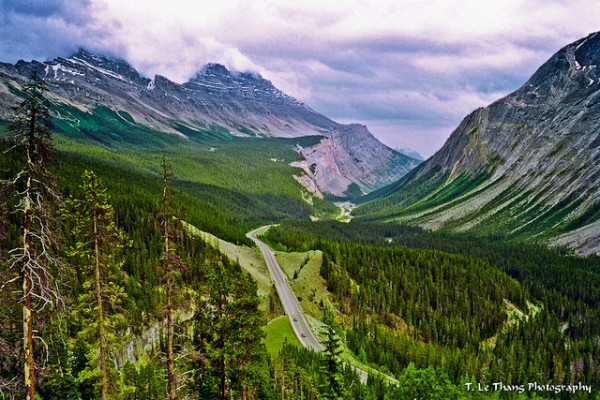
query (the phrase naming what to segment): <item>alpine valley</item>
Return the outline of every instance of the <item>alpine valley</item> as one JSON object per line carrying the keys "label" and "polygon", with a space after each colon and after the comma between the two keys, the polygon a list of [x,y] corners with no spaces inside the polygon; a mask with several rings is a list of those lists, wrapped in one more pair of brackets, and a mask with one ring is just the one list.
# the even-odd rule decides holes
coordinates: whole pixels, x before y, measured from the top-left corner
{"label": "alpine valley", "polygon": [[207,64],[189,81],[179,85],[162,76],[144,77],[124,60],[80,50],[68,58],[0,65],[0,397],[10,399],[404,399],[600,399],[600,71],[600,35],[593,34],[559,50],[517,91],[466,116],[437,153],[424,162],[383,145],[363,125],[337,123],[282,92],[257,73],[233,72],[218,64]]}

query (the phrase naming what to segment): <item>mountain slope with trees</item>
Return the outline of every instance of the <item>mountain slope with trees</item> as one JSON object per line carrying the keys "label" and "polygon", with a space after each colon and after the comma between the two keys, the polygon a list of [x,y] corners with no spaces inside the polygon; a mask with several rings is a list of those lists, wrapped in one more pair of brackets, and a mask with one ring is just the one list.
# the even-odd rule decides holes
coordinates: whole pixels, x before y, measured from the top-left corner
{"label": "mountain slope with trees", "polygon": [[481,241],[475,238],[429,233],[413,227],[394,225],[368,224],[353,221],[347,225],[333,222],[305,223],[290,222],[271,229],[264,238],[276,247],[296,251],[319,250],[323,252],[321,271],[339,313],[338,319],[345,322],[345,336],[349,347],[359,359],[398,377],[402,391],[402,376],[412,368],[431,369],[432,379],[440,384],[446,380],[457,390],[453,398],[464,396],[465,383],[474,382],[491,385],[500,381],[510,384],[545,381],[561,386],[582,382],[595,388],[598,383],[598,359],[600,348],[596,340],[600,331],[598,304],[600,300],[600,259],[596,256],[581,258],[540,247]]}
{"label": "mountain slope with trees", "polygon": [[[10,398],[159,399],[166,398],[213,398],[278,399],[286,382],[275,380],[271,366],[274,361],[266,354],[261,328],[265,323],[255,280],[236,263],[186,230],[171,229],[179,218],[203,221],[212,210],[188,192],[170,189],[169,166],[164,162],[155,166],[163,175],[152,176],[128,165],[106,162],[59,150],[56,159],[34,157],[35,171],[50,172],[57,178],[52,193],[56,201],[39,196],[53,180],[44,174],[44,182],[20,167],[30,165],[25,157],[0,157],[0,171],[2,179],[0,255],[0,305],[0,395]],[[27,224],[22,223],[26,215],[32,215],[30,251],[37,250],[36,266],[47,268],[48,278],[35,269],[34,283],[52,284],[58,289],[59,301],[48,302],[44,292],[30,291],[33,301],[29,301],[22,282],[27,282],[27,265],[14,249],[27,249]],[[22,142],[38,151],[51,149],[50,126],[43,123],[32,132],[11,127],[1,141],[3,151]],[[23,192],[18,185],[37,184],[34,199],[44,212],[27,214],[27,208],[21,209]],[[43,92],[33,79],[33,92],[25,99],[40,108],[25,115],[45,115]],[[35,241],[50,229],[55,233],[50,242],[38,246]],[[348,373],[345,379],[349,386],[363,388],[358,377]],[[325,381],[327,375],[318,368],[309,374],[320,382]],[[42,214],[48,216],[41,231],[37,231]],[[182,211],[174,204],[184,204],[191,208]],[[46,263],[56,259],[57,265]],[[320,356],[312,356],[319,364]]]}
{"label": "mountain slope with trees", "polygon": [[[14,65],[0,63],[0,118],[9,119],[11,115],[10,108],[20,94],[19,88],[33,70],[46,81],[49,89],[48,97],[54,105],[53,112],[60,128],[77,136],[90,138],[101,143],[112,140],[134,140],[140,143],[147,143],[149,138],[139,134],[152,132],[152,142],[169,140],[165,136],[173,135],[193,141],[210,138],[229,139],[233,137],[270,138],[296,138],[319,136],[320,140],[307,146],[301,141],[296,141],[296,150],[303,155],[318,152],[320,156],[310,160],[304,172],[296,172],[315,184],[322,191],[341,197],[352,183],[366,193],[396,180],[418,164],[416,160],[395,151],[380,143],[364,126],[339,124],[320,114],[274,87],[271,82],[257,74],[231,72],[221,65],[208,64],[185,84],[177,84],[160,75],[150,79],[142,76],[124,60],[97,55],[82,50],[71,56],[41,63],[20,61]],[[123,129],[106,131],[102,126],[116,124]],[[126,131],[133,129],[137,132],[134,136]],[[101,129],[89,122],[96,120]],[[334,141],[336,146],[329,145],[329,141]]]}

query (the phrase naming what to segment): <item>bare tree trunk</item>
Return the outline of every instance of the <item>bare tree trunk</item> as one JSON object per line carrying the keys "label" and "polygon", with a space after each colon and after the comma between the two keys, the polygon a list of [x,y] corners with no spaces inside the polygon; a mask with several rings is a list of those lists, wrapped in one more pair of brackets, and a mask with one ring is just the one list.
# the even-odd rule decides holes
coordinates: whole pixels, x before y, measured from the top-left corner
{"label": "bare tree trunk", "polygon": [[[30,123],[29,144],[27,150],[27,169],[26,186],[24,203],[23,226],[23,240],[24,252],[22,273],[23,277],[23,335],[24,357],[24,382],[27,400],[35,400],[35,365],[33,351],[33,328],[32,305],[31,293],[33,284],[31,273],[31,230],[32,208],[31,200],[32,192],[32,165],[31,152],[33,147],[34,123]],[[35,113],[33,110],[31,121],[34,121]]]}
{"label": "bare tree trunk", "polygon": [[201,365],[200,370],[201,382],[202,386],[204,386],[206,381],[206,356],[203,343],[202,345],[201,343],[200,352],[200,361]]}
{"label": "bare tree trunk", "polygon": [[[26,267],[23,272],[23,290],[24,294],[23,305],[23,335],[24,357],[24,381],[26,392],[27,400],[35,400],[35,367],[33,351],[33,326],[31,292],[32,288],[31,271]],[[25,247],[27,253],[30,245],[29,229],[25,228],[25,238],[26,242]],[[29,222],[29,218],[26,217],[26,222]]]}
{"label": "bare tree trunk", "polygon": [[[23,381],[27,400],[36,400],[36,375],[34,353],[34,339],[33,328],[35,307],[53,303],[53,299],[58,300],[58,293],[51,287],[53,279],[46,265],[52,262],[49,253],[52,246],[51,239],[47,236],[49,219],[46,213],[51,210],[52,202],[47,199],[48,192],[53,195],[52,175],[46,168],[54,151],[50,141],[50,116],[43,94],[46,85],[33,73],[30,82],[22,86],[26,98],[15,107],[16,117],[8,129],[15,134],[16,144],[11,151],[19,157],[24,153],[26,157],[24,169],[15,178],[16,194],[20,199],[16,212],[22,212],[21,247],[14,250],[12,266],[19,269],[19,277],[22,281],[23,365]],[[25,184],[20,187],[22,178]],[[20,164],[21,160],[16,161]]]}
{"label": "bare tree trunk", "polygon": [[221,379],[219,385],[220,383],[220,392],[221,400],[227,400],[226,392],[227,388],[226,384],[225,365],[225,356],[221,354],[219,363],[220,365]]}
{"label": "bare tree trunk", "polygon": [[98,219],[97,210],[94,209],[93,214],[94,242],[94,256],[95,278],[95,291],[98,310],[98,324],[99,346],[99,356],[98,361],[100,372],[101,400],[108,400],[108,379],[105,361],[106,357],[106,340],[105,333],[103,304],[102,297],[101,276],[100,247],[98,227]]}

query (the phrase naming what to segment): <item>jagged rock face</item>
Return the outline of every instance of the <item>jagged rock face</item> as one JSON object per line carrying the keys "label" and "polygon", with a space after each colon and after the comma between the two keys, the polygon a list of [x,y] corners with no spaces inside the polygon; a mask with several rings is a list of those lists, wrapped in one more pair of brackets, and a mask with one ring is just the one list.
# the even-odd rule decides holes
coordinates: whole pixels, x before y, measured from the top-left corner
{"label": "jagged rock face", "polygon": [[[541,238],[566,235],[574,240],[562,240],[586,253],[600,251],[600,233],[593,229],[581,230],[588,233],[575,237],[567,232],[597,220],[600,197],[600,73],[600,34],[593,34],[562,49],[540,68],[525,85],[515,92],[485,108],[476,110],[464,119],[442,148],[419,168],[412,181],[433,174],[449,178],[444,181],[446,186],[462,175],[474,177],[483,173],[490,174],[489,178],[474,191],[464,195],[461,201],[448,202],[440,207],[443,211],[432,210],[426,217],[423,213],[416,219],[423,225],[434,228],[449,226],[456,230],[482,229],[483,225],[498,224],[506,229],[507,224],[499,224],[500,219],[510,220],[511,229],[507,234],[515,234],[536,227],[533,231]],[[595,235],[595,240],[590,240],[589,234]]]}
{"label": "jagged rock face", "polygon": [[405,156],[387,147],[375,140],[365,126],[359,125],[349,125],[331,132],[329,136],[316,145],[308,148],[300,149],[300,151],[310,165],[315,165],[313,178],[318,187],[325,187],[329,188],[328,192],[337,196],[344,196],[349,186],[354,182],[364,194],[394,182],[418,165],[418,161]]}
{"label": "jagged rock face", "polygon": [[256,74],[231,72],[221,65],[210,63],[185,84],[177,84],[160,75],[151,80],[143,77],[125,61],[96,55],[81,51],[67,59],[61,58],[43,63],[19,61],[16,65],[0,64],[0,118],[9,119],[11,114],[10,106],[16,102],[10,87],[19,87],[34,69],[46,80],[52,101],[90,112],[101,104],[115,111],[125,111],[138,123],[166,132],[186,136],[186,131],[182,127],[202,130],[217,126],[235,136],[294,137],[321,135],[336,144],[328,149],[332,154],[325,154],[316,161],[319,166],[319,179],[313,179],[319,190],[341,195],[351,183],[356,183],[365,192],[378,188],[394,180],[416,164],[411,158],[403,156],[381,144],[366,129],[357,129],[339,124],[312,110],[304,104],[274,87],[271,82]]}
{"label": "jagged rock face", "polygon": [[495,156],[501,159],[501,166],[496,170],[495,177],[500,177],[508,171],[523,175],[542,166],[547,169],[549,165],[558,168],[556,162],[578,162],[581,166],[590,165],[598,156],[600,116],[598,112],[600,99],[600,74],[596,66],[600,61],[600,35],[594,34],[562,49],[540,68],[525,85],[515,92],[485,108],[477,110],[465,118],[440,151],[427,162],[427,168],[421,169],[421,175],[436,165],[446,170],[454,169],[455,173],[466,172],[476,173],[490,168],[490,158]]}

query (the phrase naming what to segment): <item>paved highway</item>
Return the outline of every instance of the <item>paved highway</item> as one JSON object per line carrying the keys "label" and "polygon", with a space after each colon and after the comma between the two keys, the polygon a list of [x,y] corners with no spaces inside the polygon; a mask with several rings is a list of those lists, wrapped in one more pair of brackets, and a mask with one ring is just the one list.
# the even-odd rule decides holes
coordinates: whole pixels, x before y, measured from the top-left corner
{"label": "paved highway", "polygon": [[256,232],[265,228],[262,227],[248,233],[247,236],[257,244],[263,255],[273,281],[286,313],[290,317],[290,322],[295,333],[302,345],[307,348],[317,352],[322,352],[324,347],[315,336],[310,328],[306,319],[295,296],[288,285],[286,276],[279,265],[276,259],[273,251],[271,251],[267,245],[255,237]]}

